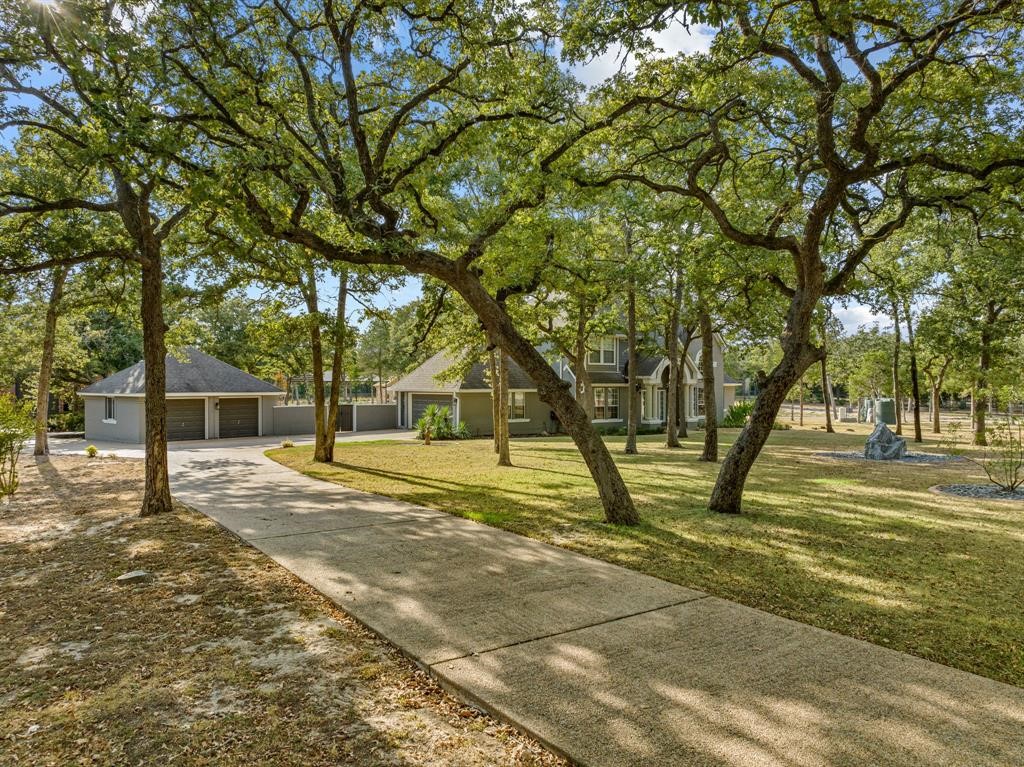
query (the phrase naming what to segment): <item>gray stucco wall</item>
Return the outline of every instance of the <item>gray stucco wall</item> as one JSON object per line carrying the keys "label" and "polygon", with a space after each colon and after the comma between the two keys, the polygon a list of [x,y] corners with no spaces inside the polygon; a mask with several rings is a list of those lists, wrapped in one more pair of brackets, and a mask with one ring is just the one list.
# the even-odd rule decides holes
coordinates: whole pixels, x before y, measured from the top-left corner
{"label": "gray stucco wall", "polygon": [[360,432],[387,429],[393,429],[397,427],[397,411],[398,405],[394,403],[386,403],[384,404],[357,404],[353,405],[354,413],[354,423],[355,431]]}
{"label": "gray stucco wall", "polygon": [[136,444],[145,442],[143,398],[115,397],[115,423],[104,423],[105,406],[103,397],[90,397],[83,397],[85,409],[85,433],[87,441],[112,441]]}
{"label": "gray stucco wall", "polygon": [[270,419],[265,421],[265,426],[272,423],[272,430],[266,432],[267,434],[281,436],[311,434],[315,432],[314,405],[301,405],[275,406],[271,403],[271,414]]}
{"label": "gray stucco wall", "polygon": [[[307,435],[315,432],[314,405],[275,405],[271,401],[264,403],[264,434],[281,436],[298,435]],[[356,418],[356,431],[365,431],[396,428],[397,403],[386,404],[361,404],[353,406],[358,412]],[[268,416],[267,409],[271,410]]]}

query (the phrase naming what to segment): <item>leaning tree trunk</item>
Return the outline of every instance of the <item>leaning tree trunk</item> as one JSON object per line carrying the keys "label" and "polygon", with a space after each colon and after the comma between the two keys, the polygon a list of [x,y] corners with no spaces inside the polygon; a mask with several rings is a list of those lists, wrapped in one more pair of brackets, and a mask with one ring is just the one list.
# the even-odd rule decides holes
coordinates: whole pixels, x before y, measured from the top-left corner
{"label": "leaning tree trunk", "polygon": [[159,242],[145,241],[141,260],[141,316],[143,331],[143,356],[145,371],[145,415],[146,437],[145,488],[140,515],[144,517],[172,511],[172,503],[170,491],[167,451],[166,370],[165,324],[162,301],[162,261]]}
{"label": "leaning tree trunk", "polygon": [[493,346],[489,352],[489,361],[488,359],[491,390],[493,445],[494,454],[499,454],[501,447],[500,421],[501,417],[500,400],[500,396],[498,391],[499,375],[497,363],[497,353]]}
{"label": "leaning tree trunk", "polygon": [[637,454],[637,435],[640,417],[641,400],[638,385],[637,369],[638,363],[636,314],[636,297],[635,280],[630,276],[627,295],[628,368],[627,375],[628,407],[628,416],[627,435],[624,453],[629,454]]}
{"label": "leaning tree trunk", "polygon": [[909,300],[904,305],[904,312],[907,331],[911,382],[913,402],[914,436],[914,441],[919,443],[923,442],[921,419],[919,373],[917,363],[915,337]]}
{"label": "leaning tree trunk", "polygon": [[328,435],[328,429],[325,404],[325,390],[321,320],[315,271],[308,269],[302,289],[307,311],[307,320],[309,324],[312,364],[315,441],[313,462],[329,463],[331,460],[329,443],[333,443],[333,434]]}
{"label": "leaning tree trunk", "polygon": [[680,372],[679,365],[678,337],[680,308],[682,297],[682,279],[677,272],[673,276],[672,304],[666,330],[666,353],[669,359],[669,380],[666,395],[667,404],[666,423],[666,448],[680,448],[681,444],[678,437],[678,423],[679,419],[678,404],[675,393],[678,389]]}
{"label": "leaning tree trunk", "polygon": [[705,417],[704,446],[700,460],[710,462],[718,462],[717,405],[715,391],[716,384],[713,347],[713,330],[710,315],[706,312],[700,312],[699,319],[702,341],[701,357],[702,361],[702,380]]}
{"label": "leaning tree trunk", "polygon": [[[334,335],[334,347],[332,363],[332,381],[325,429],[324,462],[332,462],[338,428],[341,390],[344,388],[343,371],[344,356],[346,349],[347,332],[346,321],[348,290],[347,273],[343,271],[339,276],[339,280]],[[381,386],[383,378],[378,377],[378,381]]]}
{"label": "leaning tree trunk", "polygon": [[609,523],[633,525],[640,521],[630,494],[607,447],[585,411],[570,392],[568,384],[560,379],[543,356],[526,337],[519,332],[509,315],[471,273],[437,262],[429,271],[454,287],[472,308],[488,333],[534,382],[540,399],[551,407],[568,434],[572,437],[590,472],[599,493],[606,519]]}
{"label": "leaning tree trunk", "polygon": [[45,321],[42,355],[37,392],[34,456],[44,456],[49,454],[47,431],[48,425],[50,384],[53,364],[56,328],[58,312],[68,272],[68,267],[60,266],[53,269],[51,291],[49,298]]}
{"label": "leaning tree trunk", "polygon": [[511,466],[509,439],[509,391],[508,382],[509,368],[505,352],[498,355],[498,370],[499,414],[498,427],[499,425],[498,455],[497,466]]}
{"label": "leaning tree trunk", "polygon": [[782,337],[783,358],[765,379],[763,387],[759,393],[749,420],[732,446],[723,462],[709,501],[709,509],[721,513],[741,513],[745,482],[758,455],[771,433],[775,419],[788,393],[809,367],[820,359],[821,351],[810,344],[809,339],[812,318],[818,295],[798,289],[791,298],[785,331]]}
{"label": "leaning tree trunk", "polygon": [[894,346],[892,360],[892,382],[896,424],[895,434],[902,434],[903,415],[902,410],[902,399],[900,389],[900,349],[902,341],[898,303],[893,299],[892,304],[894,328]]}

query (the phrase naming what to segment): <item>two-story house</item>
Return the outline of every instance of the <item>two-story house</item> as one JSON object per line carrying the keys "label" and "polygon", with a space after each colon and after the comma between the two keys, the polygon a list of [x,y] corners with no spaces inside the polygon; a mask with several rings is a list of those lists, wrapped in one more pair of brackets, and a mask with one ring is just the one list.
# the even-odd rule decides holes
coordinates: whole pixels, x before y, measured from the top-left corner
{"label": "two-story house", "polygon": [[[400,426],[412,429],[428,405],[448,406],[456,421],[464,421],[475,435],[493,434],[491,391],[486,362],[476,362],[459,380],[451,380],[449,372],[456,364],[455,358],[447,352],[439,352],[391,386],[397,396]],[[625,335],[608,335],[591,340],[585,366],[594,397],[594,424],[613,429],[627,425],[629,401],[627,390],[628,350]],[[514,362],[509,360],[509,425],[512,436],[559,432],[559,425],[548,405],[540,400],[533,382]],[[640,356],[637,375],[641,388],[641,425],[648,427],[664,425],[667,415],[669,367],[668,357],[660,356]],[[691,341],[682,371],[687,423],[697,425],[703,418],[703,376],[700,369],[701,339],[697,337]],[[721,338],[716,333],[713,354],[715,369],[716,402],[719,418],[733,402],[739,383],[724,374]],[[552,363],[554,371],[575,390],[576,374],[566,357],[556,357]]]}

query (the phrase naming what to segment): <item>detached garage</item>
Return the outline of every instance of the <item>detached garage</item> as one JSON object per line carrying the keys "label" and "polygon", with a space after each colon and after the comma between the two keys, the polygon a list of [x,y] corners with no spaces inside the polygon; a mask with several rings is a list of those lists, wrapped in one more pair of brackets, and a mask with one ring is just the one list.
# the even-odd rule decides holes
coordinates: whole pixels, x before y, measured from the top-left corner
{"label": "detached garage", "polygon": [[[179,359],[171,355],[166,358],[167,431],[169,440],[195,440],[257,436],[262,436],[273,432],[273,406],[283,392],[272,385],[195,349],[187,348]],[[145,441],[144,397],[145,393],[145,365],[141,362],[91,385],[79,392],[85,402],[85,427],[87,440],[141,443]]]}

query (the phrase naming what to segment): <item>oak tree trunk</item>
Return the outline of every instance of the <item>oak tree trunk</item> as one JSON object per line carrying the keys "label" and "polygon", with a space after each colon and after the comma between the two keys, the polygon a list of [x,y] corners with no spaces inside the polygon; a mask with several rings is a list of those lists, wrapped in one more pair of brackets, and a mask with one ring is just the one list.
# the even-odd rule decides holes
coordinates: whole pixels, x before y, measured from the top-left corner
{"label": "oak tree trunk", "polygon": [[764,380],[764,384],[757,397],[749,420],[732,446],[722,464],[709,503],[709,509],[721,513],[740,513],[742,509],[742,496],[746,480],[757,457],[771,433],[775,419],[788,393],[809,367],[820,359],[822,351],[808,342],[813,314],[820,292],[797,291],[791,296],[785,331],[782,336],[782,359]]}
{"label": "oak tree trunk", "polygon": [[499,419],[497,423],[499,433],[497,466],[511,466],[509,439],[509,391],[508,382],[509,368],[505,353],[500,353],[498,358]]}
{"label": "oak tree trunk", "polygon": [[688,438],[688,430],[687,421],[690,410],[689,400],[687,396],[687,386],[685,382],[685,370],[690,346],[693,339],[693,328],[686,328],[686,339],[680,348],[680,365],[678,374],[677,401],[679,428],[679,437]]}
{"label": "oak tree trunk", "polygon": [[699,319],[702,341],[701,357],[702,363],[702,377],[705,425],[703,451],[700,460],[710,462],[718,462],[717,406],[715,392],[716,385],[713,346],[713,329],[710,315],[706,312],[700,312]]}
{"label": "oak tree trunk", "polygon": [[937,375],[931,378],[931,405],[932,427],[933,433],[937,434],[941,433],[941,393],[944,382],[944,377],[951,360],[948,357],[941,366]]}
{"label": "oak tree trunk", "polygon": [[54,354],[56,328],[59,306],[61,301],[68,272],[68,267],[60,266],[53,269],[51,289],[46,312],[42,353],[37,391],[34,455],[45,456],[49,453],[47,432],[48,428],[49,396]]}
{"label": "oak tree trunk", "polygon": [[141,316],[143,332],[143,355],[145,371],[145,415],[146,437],[145,488],[140,517],[170,512],[172,508],[169,480],[167,449],[166,370],[165,323],[162,302],[162,260],[159,243],[148,237],[141,258]]}
{"label": "oak tree trunk", "polygon": [[627,295],[628,368],[627,372],[628,414],[627,436],[624,452],[628,454],[637,454],[637,434],[640,418],[641,400],[637,374],[638,358],[636,316],[636,292],[634,280],[630,277]]}
{"label": "oak tree trunk", "polygon": [[464,270],[453,270],[447,265],[434,267],[433,274],[454,287],[474,311],[487,332],[512,359],[517,363],[536,385],[539,398],[554,411],[562,426],[573,439],[585,462],[598,490],[606,519],[609,523],[632,525],[639,523],[639,517],[629,492],[607,447],[586,412],[570,391],[567,383],[561,380],[544,357],[525,336],[518,331],[509,315],[487,291],[475,276]]}
{"label": "oak tree trunk", "polygon": [[[332,379],[325,430],[327,438],[324,447],[325,462],[333,462],[338,425],[341,393],[345,383],[343,375],[347,336],[346,319],[348,290],[347,273],[343,271],[339,276],[338,293],[334,333],[334,346],[332,364]],[[378,385],[382,386],[383,378],[378,375]],[[355,416],[353,404],[353,421]]]}
{"label": "oak tree trunk", "polygon": [[988,408],[988,376],[991,365],[991,339],[990,324],[985,324],[982,328],[978,371],[972,396],[972,401],[974,412],[974,444],[980,446],[987,446],[986,419]]}
{"label": "oak tree trunk", "polygon": [[499,454],[501,438],[500,431],[500,423],[501,418],[500,399],[498,388],[499,376],[497,362],[497,353],[493,346],[489,351],[489,369],[491,392],[492,415],[493,449],[495,454]]}
{"label": "oak tree trunk", "polygon": [[904,312],[907,332],[911,382],[911,390],[913,401],[914,441],[918,443],[923,442],[920,405],[921,401],[919,375],[917,363],[916,347],[910,304],[907,300],[904,304]]}
{"label": "oak tree trunk", "polygon": [[323,349],[321,322],[316,274],[311,267],[305,275],[305,281],[302,287],[303,296],[306,304],[311,346],[311,352],[315,439],[313,462],[329,463],[332,459],[330,446],[333,442],[333,434],[328,434],[325,400],[326,390],[324,378]]}
{"label": "oak tree trunk", "polygon": [[895,434],[902,434],[903,415],[902,410],[902,400],[900,388],[900,348],[902,343],[899,310],[897,303],[894,298],[892,305],[894,328],[894,344],[892,362],[892,382],[896,424]]}
{"label": "oak tree trunk", "polygon": [[680,308],[682,297],[682,283],[681,276],[678,272],[672,275],[672,304],[670,309],[666,331],[666,351],[669,361],[669,379],[666,397],[667,402],[666,425],[666,448],[680,448],[681,444],[678,437],[678,426],[679,420],[678,403],[674,393],[678,390],[680,373],[679,366],[679,348],[678,340]]}

